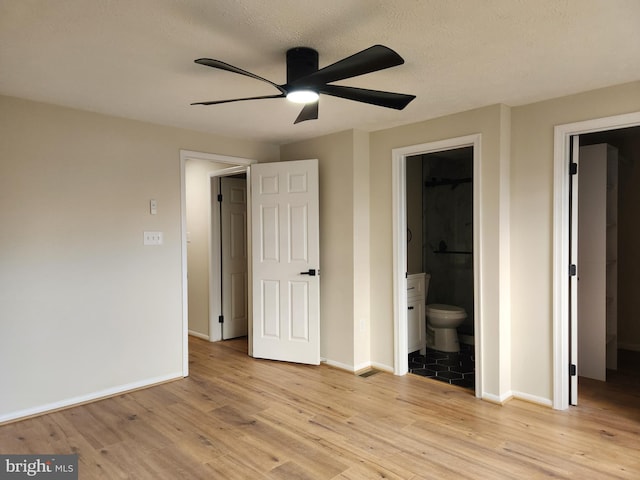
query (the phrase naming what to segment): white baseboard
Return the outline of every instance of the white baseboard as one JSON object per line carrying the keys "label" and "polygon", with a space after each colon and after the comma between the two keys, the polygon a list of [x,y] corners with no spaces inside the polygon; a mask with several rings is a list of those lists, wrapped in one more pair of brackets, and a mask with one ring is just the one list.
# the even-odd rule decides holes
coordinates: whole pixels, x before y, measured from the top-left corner
{"label": "white baseboard", "polygon": [[353,369],[354,372],[361,372],[370,369],[372,365],[371,366],[371,362],[363,362],[359,364],[354,366]]}
{"label": "white baseboard", "polygon": [[514,391],[512,394],[513,398],[519,399],[540,405],[545,406],[552,407],[553,403],[551,399],[549,399],[529,394],[521,392]]}
{"label": "white baseboard", "polygon": [[74,397],[43,405],[0,415],[0,424],[41,414],[106,398],[116,395],[166,382],[172,380],[183,378],[182,372],[179,372],[118,386],[85,395]]}
{"label": "white baseboard", "polygon": [[189,330],[188,333],[190,335],[199,338],[209,341],[210,339],[210,337],[209,336],[199,332],[193,330]]}
{"label": "white baseboard", "polygon": [[324,358],[322,358],[321,362],[331,366],[337,368],[348,371],[353,373],[362,371],[371,368],[391,373],[395,372],[394,371],[393,367],[383,364],[375,362],[363,362],[355,366],[342,363]]}
{"label": "white baseboard", "polygon": [[513,391],[509,391],[498,396],[484,392],[481,398],[492,403],[503,405],[508,401],[512,399],[517,399],[544,406],[552,407],[553,403],[552,400],[545,398],[521,392]]}
{"label": "white baseboard", "polygon": [[489,402],[497,404],[502,405],[513,397],[512,392],[508,392],[503,394],[499,396],[485,392],[482,392],[481,399]]}
{"label": "white baseboard", "polygon": [[391,373],[394,373],[394,369],[393,366],[391,366],[377,362],[371,362],[371,367],[372,367],[379,370]]}
{"label": "white baseboard", "polygon": [[331,366],[337,368],[351,372],[355,372],[354,366],[335,361],[333,360],[323,358],[322,357],[321,362]]}

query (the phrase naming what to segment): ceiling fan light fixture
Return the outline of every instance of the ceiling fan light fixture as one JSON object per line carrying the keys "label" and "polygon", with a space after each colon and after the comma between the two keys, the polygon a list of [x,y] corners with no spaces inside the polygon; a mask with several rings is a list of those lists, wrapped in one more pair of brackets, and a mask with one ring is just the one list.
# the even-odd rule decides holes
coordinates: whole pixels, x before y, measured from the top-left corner
{"label": "ceiling fan light fixture", "polygon": [[307,104],[316,102],[319,98],[319,94],[315,91],[307,89],[301,89],[288,92],[286,96],[287,100],[288,100],[294,103],[303,104]]}

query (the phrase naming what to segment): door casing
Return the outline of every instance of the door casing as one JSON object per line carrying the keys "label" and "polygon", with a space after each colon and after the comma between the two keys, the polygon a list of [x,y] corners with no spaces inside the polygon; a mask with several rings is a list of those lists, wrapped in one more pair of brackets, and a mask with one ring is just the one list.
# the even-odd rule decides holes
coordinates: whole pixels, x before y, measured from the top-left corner
{"label": "door casing", "polygon": [[[570,175],[569,171],[571,136],[638,126],[640,125],[640,112],[626,114],[560,125],[554,127],[554,203],[553,226],[553,366],[553,408],[563,410],[569,408],[569,391],[570,377],[569,372],[570,356],[570,311],[569,267],[570,263]],[[577,329],[573,329],[571,336],[577,335]]]}

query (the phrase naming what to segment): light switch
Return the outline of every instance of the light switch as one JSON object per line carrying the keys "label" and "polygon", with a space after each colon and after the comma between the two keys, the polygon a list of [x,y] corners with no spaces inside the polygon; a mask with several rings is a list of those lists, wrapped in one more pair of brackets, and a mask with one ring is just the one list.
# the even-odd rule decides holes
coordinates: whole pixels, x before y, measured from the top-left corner
{"label": "light switch", "polygon": [[163,245],[163,233],[156,231],[145,231],[144,234],[143,245]]}
{"label": "light switch", "polygon": [[156,215],[157,213],[157,200],[153,199],[151,199],[150,202],[150,214],[152,215]]}

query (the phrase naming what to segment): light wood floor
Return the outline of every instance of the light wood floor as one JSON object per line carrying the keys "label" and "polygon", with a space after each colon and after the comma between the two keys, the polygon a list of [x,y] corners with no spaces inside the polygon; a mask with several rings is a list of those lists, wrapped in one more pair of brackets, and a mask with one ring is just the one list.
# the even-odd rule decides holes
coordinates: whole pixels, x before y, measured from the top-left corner
{"label": "light wood floor", "polygon": [[212,344],[198,339],[190,339],[191,374],[189,378],[0,427],[0,453],[79,453],[81,479],[327,479],[438,479],[449,478],[500,479],[552,477],[586,479],[621,478],[640,479],[640,389],[637,385],[624,389],[599,382],[581,381],[581,405],[562,412],[514,399],[503,407],[476,399],[469,390],[413,375],[398,377],[383,372],[364,378],[326,366],[314,367],[250,359],[246,354],[246,339]]}

